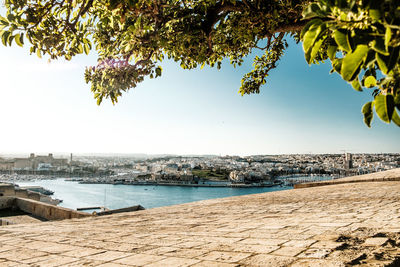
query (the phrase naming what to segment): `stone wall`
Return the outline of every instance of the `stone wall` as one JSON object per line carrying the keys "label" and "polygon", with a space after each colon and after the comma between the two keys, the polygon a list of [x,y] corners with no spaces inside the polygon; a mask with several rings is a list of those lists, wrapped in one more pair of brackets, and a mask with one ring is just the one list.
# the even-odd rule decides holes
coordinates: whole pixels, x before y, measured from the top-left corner
{"label": "stone wall", "polygon": [[14,186],[10,184],[0,184],[0,196],[11,196],[15,195]]}
{"label": "stone wall", "polygon": [[[79,218],[91,216],[90,214],[85,213],[41,202],[41,194],[36,192],[31,191],[24,189],[19,189],[10,184],[0,184],[0,209],[13,208],[19,209],[34,216],[47,220],[58,220],[74,218]],[[4,225],[9,224],[6,220],[1,220],[0,225]]]}
{"label": "stone wall", "polygon": [[80,218],[93,216],[90,214],[69,209],[48,204],[33,200],[29,199],[20,198],[16,198],[15,201],[17,207],[21,210],[28,213],[41,218],[48,220],[59,220],[75,218]]}
{"label": "stone wall", "polygon": [[28,198],[28,190],[24,189],[15,189],[15,196],[17,197],[24,198]]}
{"label": "stone wall", "polygon": [[15,206],[15,198],[13,197],[0,197],[0,210],[4,209],[11,208],[14,206]]}
{"label": "stone wall", "polygon": [[41,197],[41,194],[37,192],[31,191],[25,189],[15,188],[15,186],[11,184],[0,184],[0,197],[5,196],[9,196],[21,198],[26,198],[34,200],[40,201]]}

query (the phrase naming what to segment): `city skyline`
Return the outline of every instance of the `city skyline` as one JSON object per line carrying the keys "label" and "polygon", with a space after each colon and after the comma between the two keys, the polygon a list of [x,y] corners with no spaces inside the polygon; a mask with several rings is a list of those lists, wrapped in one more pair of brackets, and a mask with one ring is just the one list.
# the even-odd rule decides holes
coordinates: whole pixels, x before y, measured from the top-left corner
{"label": "city skyline", "polygon": [[85,66],[96,65],[96,56],[94,52],[87,56],[78,56],[69,63],[61,60],[50,63],[33,55],[29,56],[28,48],[10,47],[0,47],[2,79],[2,97],[0,101],[0,112],[4,114],[0,145],[2,154],[20,153],[69,153],[88,154],[93,153],[118,154],[143,153],[147,154],[210,155],[309,154],[340,153],[344,150],[354,153],[394,153],[400,151],[399,130],[394,124],[388,125],[376,119],[370,130],[362,122],[361,106],[372,98],[370,92],[356,92],[336,74],[329,75],[330,63],[310,67],[306,64],[301,46],[290,40],[290,46],[277,69],[272,72],[260,94],[241,97],[238,93],[241,77],[251,69],[252,58],[246,59],[243,66],[235,69],[225,61],[221,70],[207,68],[192,70],[183,70],[174,62],[166,60],[163,64],[164,73],[161,78],[145,81],[122,96],[119,102],[114,107],[108,100],[98,107],[90,90],[90,85],[84,83],[83,73]]}

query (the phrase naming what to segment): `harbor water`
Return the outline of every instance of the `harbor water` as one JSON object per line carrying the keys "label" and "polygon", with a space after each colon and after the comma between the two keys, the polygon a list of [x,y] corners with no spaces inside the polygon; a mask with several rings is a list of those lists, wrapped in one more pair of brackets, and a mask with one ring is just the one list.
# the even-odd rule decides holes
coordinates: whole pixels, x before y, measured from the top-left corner
{"label": "harbor water", "polygon": [[52,197],[63,200],[59,205],[64,207],[73,209],[85,207],[102,206],[111,209],[115,209],[127,207],[135,205],[140,205],[147,209],[152,208],[179,204],[208,199],[220,198],[234,196],[284,190],[290,189],[293,187],[285,186],[261,187],[240,188],[224,187],[197,187],[175,186],[162,186],[158,185],[154,186],[130,185],[94,184],[79,184],[78,182],[66,181],[63,179],[55,179],[53,180],[42,180],[19,182],[15,183],[21,186],[29,186],[33,185],[40,186],[55,192]]}

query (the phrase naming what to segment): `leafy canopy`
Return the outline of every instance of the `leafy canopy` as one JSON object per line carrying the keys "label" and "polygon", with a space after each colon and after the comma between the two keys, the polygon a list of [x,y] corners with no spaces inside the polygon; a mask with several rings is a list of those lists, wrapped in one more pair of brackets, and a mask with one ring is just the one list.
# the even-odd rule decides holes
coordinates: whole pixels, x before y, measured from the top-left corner
{"label": "leafy canopy", "polygon": [[344,80],[349,82],[355,90],[360,91],[371,89],[374,100],[365,104],[362,109],[364,116],[364,122],[370,127],[374,115],[373,110],[375,108],[376,113],[381,120],[387,123],[393,122],[400,127],[400,119],[398,111],[400,111],[400,82],[399,63],[400,41],[400,1],[385,0],[381,1],[371,0],[356,1],[336,0],[320,0],[309,4],[303,13],[305,19],[309,21],[301,32],[306,61],[310,64],[327,59],[331,60],[333,68],[331,72],[337,72]]}
{"label": "leafy canopy", "polygon": [[303,43],[306,61],[311,65],[329,59],[332,63],[332,72],[336,72],[357,90],[370,89],[374,98],[362,108],[365,123],[370,126],[375,111],[379,118],[388,123],[392,121],[400,127],[399,55],[400,49],[400,9],[398,0],[245,0],[36,0],[5,0],[6,16],[0,18],[0,37],[3,44],[7,46],[13,43],[22,46],[27,39],[30,44],[30,51],[40,57],[46,55],[52,59],[63,57],[68,60],[78,54],[87,53],[94,47],[99,55],[97,66],[87,67],[85,77],[99,105],[105,97],[115,103],[124,91],[134,87],[146,77],[155,78],[162,75],[162,69],[158,64],[166,57],[173,59],[183,68],[190,69],[205,65],[220,68],[223,59],[228,58],[234,66],[241,65],[244,57],[256,49],[260,49],[265,53],[254,58],[254,69],[243,77],[239,91],[242,95],[260,92],[260,87],[266,83],[269,72],[276,67],[287,46],[286,38],[290,35]]}

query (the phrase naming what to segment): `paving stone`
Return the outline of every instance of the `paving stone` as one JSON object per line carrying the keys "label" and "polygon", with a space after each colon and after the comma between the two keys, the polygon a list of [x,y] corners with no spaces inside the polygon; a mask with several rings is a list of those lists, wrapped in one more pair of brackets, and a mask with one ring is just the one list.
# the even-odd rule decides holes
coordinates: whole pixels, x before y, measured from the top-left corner
{"label": "paving stone", "polygon": [[25,264],[30,264],[35,265],[35,263],[42,261],[43,261],[49,258],[49,256],[51,256],[54,254],[46,254],[46,255],[38,257],[34,257],[18,261]]}
{"label": "paving stone", "polygon": [[197,257],[199,259],[213,261],[217,261],[231,263],[237,262],[241,260],[250,256],[251,255],[250,253],[232,252],[213,251],[211,252],[201,256]]}
{"label": "paving stone", "polygon": [[281,246],[296,247],[308,247],[317,242],[316,240],[292,240],[290,241],[285,243]]}
{"label": "paving stone", "polygon": [[93,255],[103,253],[107,251],[103,250],[102,250],[90,248],[83,248],[85,249],[75,250],[69,251],[62,254],[63,255],[73,257],[81,257]]}
{"label": "paving stone", "polygon": [[1,267],[32,267],[32,265],[22,263],[18,262],[8,261],[6,262],[1,262]]}
{"label": "paving stone", "polygon": [[239,241],[238,244],[253,244],[260,245],[273,246],[277,246],[287,242],[289,240],[279,239],[264,239],[250,238],[246,238],[246,239]]}
{"label": "paving stone", "polygon": [[310,248],[298,255],[299,258],[323,258],[327,256],[333,250],[329,249],[314,248]]}
{"label": "paving stone", "polygon": [[157,240],[153,242],[149,243],[150,245],[159,246],[172,246],[176,245],[180,243],[182,243],[182,241],[180,240],[173,240],[159,239],[161,240]]}
{"label": "paving stone", "polygon": [[239,244],[234,244],[224,245],[222,244],[213,248],[213,250],[224,251],[246,252],[253,253],[269,253],[276,250],[280,248],[279,246],[256,245],[250,244]]}
{"label": "paving stone", "polygon": [[362,244],[365,246],[381,246],[388,241],[388,238],[384,237],[372,237],[374,238],[370,238],[366,239],[364,243]]}
{"label": "paving stone", "polygon": [[41,260],[39,262],[35,262],[34,265],[46,267],[59,266],[63,266],[70,263],[76,262],[80,259],[70,257],[55,255],[48,255],[50,256],[42,257],[41,256]]}
{"label": "paving stone", "polygon": [[206,244],[209,242],[195,241],[190,241],[186,242],[182,242],[174,245],[174,247],[179,248],[191,248],[201,246]]}
{"label": "paving stone", "polygon": [[35,241],[28,245],[29,248],[33,248],[38,250],[50,253],[60,253],[78,249],[80,248],[76,246],[66,245],[64,244],[50,243],[38,241]]}
{"label": "paving stone", "polygon": [[294,257],[295,256],[299,254],[305,250],[305,248],[297,247],[281,247],[281,248],[272,252],[271,254],[282,256]]}
{"label": "paving stone", "polygon": [[175,252],[180,249],[172,247],[159,247],[157,248],[156,248],[144,251],[145,252],[141,252],[144,254],[161,255],[167,254],[169,252]]}
{"label": "paving stone", "polygon": [[340,236],[340,235],[334,232],[329,232],[329,233],[317,235],[313,236],[312,240],[329,241],[333,241],[337,240]]}
{"label": "paving stone", "polygon": [[0,244],[0,252],[4,252],[6,251],[13,250],[17,249],[17,247],[9,245],[6,245]]}
{"label": "paving stone", "polygon": [[42,252],[34,250],[26,249],[15,249],[17,250],[12,250],[1,252],[0,253],[0,259],[5,259],[11,261],[20,261],[32,258],[39,257],[47,255],[47,253]]}
{"label": "paving stone", "polygon": [[122,258],[127,257],[133,255],[129,253],[120,252],[116,251],[107,251],[105,252],[88,256],[83,257],[86,259],[88,259],[102,261],[108,262],[106,261],[111,261]]}
{"label": "paving stone", "polygon": [[331,222],[328,222],[324,223],[320,223],[316,224],[319,226],[328,227],[342,227],[347,226],[351,224],[350,222],[344,222],[346,223],[341,222],[329,223]]}
{"label": "paving stone", "polygon": [[227,263],[212,261],[202,261],[193,265],[190,266],[192,267],[237,267],[241,265],[237,264]]}
{"label": "paving stone", "polygon": [[266,266],[277,267],[289,266],[296,258],[273,255],[267,254],[257,254],[259,255],[252,256],[243,260],[239,262],[241,265],[248,266],[258,266],[262,267]]}
{"label": "paving stone", "polygon": [[86,259],[80,259],[80,260],[66,264],[63,264],[62,267],[80,267],[84,266],[85,267],[102,266],[103,262],[99,261],[90,260]]}
{"label": "paving stone", "polygon": [[7,238],[1,242],[2,244],[9,245],[17,245],[15,246],[26,243],[26,241],[24,239],[20,238]]}
{"label": "paving stone", "polygon": [[331,241],[322,240],[317,242],[310,246],[313,248],[320,248],[331,249],[335,249],[343,245],[343,242],[339,242]]}
{"label": "paving stone", "polygon": [[147,265],[145,266],[152,267],[163,267],[168,266],[181,267],[192,266],[192,265],[200,262],[200,260],[194,259],[181,258],[173,257],[168,257],[164,259]]}
{"label": "paving stone", "polygon": [[129,265],[135,265],[140,266],[145,265],[159,261],[166,258],[167,257],[154,255],[142,254],[135,254],[135,255],[124,258],[117,260],[113,261],[116,263],[119,263]]}
{"label": "paving stone", "polygon": [[345,267],[346,265],[344,263],[336,262],[330,260],[312,259],[301,259],[291,264],[290,267]]}
{"label": "paving stone", "polygon": [[105,263],[98,265],[95,266],[102,267],[126,267],[129,265],[117,264],[119,263],[108,262],[110,263]]}

